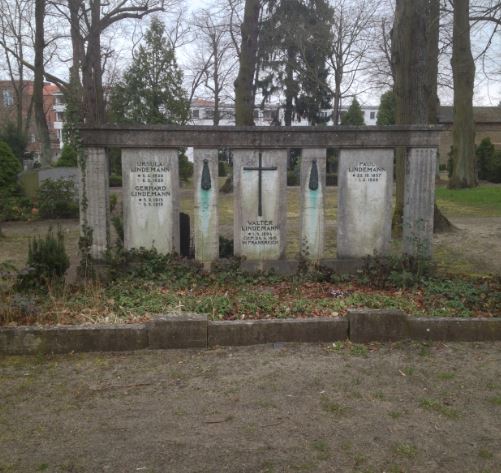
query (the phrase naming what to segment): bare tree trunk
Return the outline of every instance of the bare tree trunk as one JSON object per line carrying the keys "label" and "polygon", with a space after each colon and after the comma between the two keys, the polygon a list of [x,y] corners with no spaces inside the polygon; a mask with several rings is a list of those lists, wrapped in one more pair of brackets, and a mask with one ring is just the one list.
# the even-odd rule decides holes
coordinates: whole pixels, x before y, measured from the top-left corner
{"label": "bare tree trunk", "polygon": [[41,162],[42,166],[50,166],[52,155],[50,143],[50,137],[44,107],[43,89],[44,85],[44,60],[43,55],[45,46],[44,33],[44,20],[46,0],[36,0],[35,7],[35,42],[34,75],[33,102],[35,114],[35,121],[39,138],[41,145]]}
{"label": "bare tree trunk", "polygon": [[469,0],[454,0],[453,47],[453,51],[451,63],[453,72],[454,90],[453,142],[452,149],[452,176],[449,182],[449,188],[456,188],[473,187],[478,185],[475,167],[475,135],[472,104],[475,68],[471,50],[469,16]]}
{"label": "bare tree trunk", "polygon": [[250,126],[254,125],[254,120],[253,116],[254,108],[254,89],[253,85],[255,74],[257,58],[259,25],[260,0],[246,0],[245,5],[244,18],[241,29],[242,35],[242,42],[240,52],[240,65],[238,75],[235,84],[235,117],[237,126]]}
{"label": "bare tree trunk", "polygon": [[[439,0],[423,0],[418,2],[411,0],[397,0],[392,38],[392,60],[395,73],[396,124],[436,124],[438,112],[437,78],[438,68],[439,8]],[[401,231],[404,201],[405,161],[406,149],[398,148],[396,152],[396,203],[393,224],[393,228],[398,235]],[[452,227],[435,204],[435,212],[436,230],[443,231]]]}

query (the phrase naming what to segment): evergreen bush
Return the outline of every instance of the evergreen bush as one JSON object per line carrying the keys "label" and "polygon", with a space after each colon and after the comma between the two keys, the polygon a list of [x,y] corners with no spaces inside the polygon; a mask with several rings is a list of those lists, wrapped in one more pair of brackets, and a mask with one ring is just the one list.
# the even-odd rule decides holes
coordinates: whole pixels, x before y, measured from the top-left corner
{"label": "evergreen bush", "polygon": [[8,144],[0,140],[0,192],[3,197],[11,194],[17,189],[17,176],[22,170],[21,164],[12,151]]}
{"label": "evergreen bush", "polygon": [[487,165],[487,173],[488,177],[487,180],[494,183],[501,183],[501,151],[496,151],[493,156],[490,160]]}
{"label": "evergreen bush", "polygon": [[360,126],[365,125],[364,116],[363,112],[359,103],[356,98],[354,98],[351,105],[346,113],[342,115],[341,120],[341,125],[347,125]]}
{"label": "evergreen bush", "polygon": [[41,185],[38,192],[39,215],[43,218],[77,218],[79,214],[79,208],[76,196],[76,191],[74,182],[70,179],[62,179],[57,180],[47,179]]}
{"label": "evergreen bush", "polygon": [[48,232],[45,238],[37,237],[30,241],[27,264],[27,270],[21,273],[18,280],[18,287],[23,289],[44,287],[62,281],[65,273],[69,266],[69,259],[66,252],[64,242],[64,236],[60,227],[55,236],[51,227]]}
{"label": "evergreen bush", "polygon": [[57,167],[78,167],[78,155],[77,151],[73,146],[65,143],[62,149],[61,154],[56,164]]}

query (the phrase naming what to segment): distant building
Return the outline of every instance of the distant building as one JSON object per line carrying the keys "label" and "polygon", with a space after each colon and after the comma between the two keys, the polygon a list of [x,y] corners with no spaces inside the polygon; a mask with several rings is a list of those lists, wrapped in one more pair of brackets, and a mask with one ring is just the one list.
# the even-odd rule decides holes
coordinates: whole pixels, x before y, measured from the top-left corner
{"label": "distant building", "polygon": [[[62,131],[64,119],[64,103],[63,94],[56,85],[45,82],[43,92],[45,113],[46,115],[53,155],[53,160],[57,157],[62,146]],[[34,113],[32,108],[33,86],[33,81],[24,81],[22,94],[23,100],[23,108],[22,113],[24,122],[30,115],[30,123],[28,129],[28,143],[27,152],[31,154],[37,159],[40,154],[41,147],[37,137]],[[4,80],[0,82],[0,128],[4,127],[6,123],[11,122],[15,124],[17,119],[17,96],[16,91],[11,81]]]}

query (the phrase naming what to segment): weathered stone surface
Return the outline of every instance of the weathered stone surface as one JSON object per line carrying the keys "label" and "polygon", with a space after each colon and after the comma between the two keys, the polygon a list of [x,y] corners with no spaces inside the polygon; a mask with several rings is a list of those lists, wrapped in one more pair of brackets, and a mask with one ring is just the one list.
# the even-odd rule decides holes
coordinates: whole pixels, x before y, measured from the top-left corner
{"label": "weathered stone surface", "polygon": [[86,226],[92,231],[92,244],[90,249],[91,257],[98,260],[102,259],[109,246],[110,238],[110,217],[109,194],[109,179],[108,160],[104,148],[98,148],[90,147],[85,149],[83,172],[80,172],[80,184],[79,188],[80,198],[80,224],[82,235]]}
{"label": "weathered stone surface", "polygon": [[218,205],[218,149],[194,149],[194,170],[193,181],[195,190],[194,211],[194,234],[195,256],[198,261],[204,262],[211,262],[219,257]]}
{"label": "weathered stone surface", "polygon": [[[287,154],[286,150],[277,151],[265,150],[261,152],[253,150],[236,150],[233,157],[234,169],[234,251],[236,255],[243,256],[250,260],[272,260],[284,257],[286,242],[286,220],[287,204],[286,181]],[[256,170],[261,167],[261,171]]]}
{"label": "weathered stone surface", "polygon": [[351,310],[348,312],[349,328],[349,337],[352,342],[357,343],[364,343],[374,341],[397,341],[409,337],[409,333],[408,318],[406,314],[397,310],[390,310],[384,309],[380,310],[366,309]]}
{"label": "weathered stone surface", "polygon": [[280,342],[328,342],[347,339],[348,333],[348,320],[339,318],[314,318],[308,319],[267,320],[208,322],[208,346],[238,346]]}
{"label": "weathered stone surface", "polygon": [[406,254],[419,257],[430,258],[432,254],[432,246],[434,211],[436,162],[436,149],[411,149],[408,153],[405,164],[405,182],[403,228],[403,249]]}
{"label": "weathered stone surface", "polygon": [[205,149],[227,147],[233,149],[276,149],[309,147],[314,148],[393,148],[398,146],[421,147],[439,147],[441,126],[415,126],[355,127],[331,127],[327,126],[317,127],[251,127],[217,126],[113,125],[105,125],[100,127],[81,127],[80,133],[84,146],[104,146],[130,148],[136,147],[143,148],[145,144],[153,148],[175,148],[192,146]]}
{"label": "weathered stone surface", "polygon": [[492,341],[501,340],[501,318],[491,319],[474,319],[430,318],[415,318],[409,317],[409,325],[410,337],[414,339],[442,341]]}
{"label": "weathered stone surface", "polygon": [[129,325],[87,326],[65,326],[45,328],[31,327],[0,328],[0,354],[19,355],[82,352],[107,351],[125,351],[143,349],[148,347],[148,335],[146,325],[138,324],[127,324]]}
{"label": "weathered stone surface", "polygon": [[164,315],[153,321],[149,324],[149,348],[156,349],[183,348],[197,347],[202,348],[207,347],[207,316],[198,314],[182,313],[180,314],[170,314]]}
{"label": "weathered stone surface", "polygon": [[300,233],[300,248],[301,256],[306,259],[312,261],[317,261],[322,257],[324,248],[324,206],[325,184],[326,154],[326,149],[309,149],[307,148],[302,150],[300,175],[301,177],[301,210]]}
{"label": "weathered stone surface", "polygon": [[154,248],[160,253],[165,254],[175,252],[179,253],[179,191],[178,158],[176,150],[133,149],[123,149],[122,154],[124,228],[124,241],[126,249],[141,248],[149,249]]}
{"label": "weathered stone surface", "polygon": [[393,174],[393,150],[341,150],[338,171],[337,257],[342,258],[354,258],[377,254],[383,255],[388,252],[391,235]]}

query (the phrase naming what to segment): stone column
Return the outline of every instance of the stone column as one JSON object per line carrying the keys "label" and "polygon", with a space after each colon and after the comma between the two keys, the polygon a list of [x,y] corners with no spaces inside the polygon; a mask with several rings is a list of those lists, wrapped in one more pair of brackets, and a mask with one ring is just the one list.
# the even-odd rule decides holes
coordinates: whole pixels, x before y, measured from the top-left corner
{"label": "stone column", "polygon": [[338,172],[338,203],[337,226],[337,257],[342,258],[359,258],[368,256],[388,254],[391,236],[393,173],[393,150],[341,150]]}
{"label": "stone column", "polygon": [[287,190],[286,185],[287,163],[287,150],[236,150],[233,152],[234,174],[234,251],[236,255],[245,257],[249,260],[274,260],[284,257],[286,244]]}
{"label": "stone column", "polygon": [[155,248],[159,253],[166,254],[174,252],[179,253],[180,236],[179,223],[179,187],[178,154],[176,149],[122,149],[122,156],[124,231],[124,243],[126,249],[141,248],[150,249]]}
{"label": "stone column", "polygon": [[323,256],[324,244],[324,207],[325,185],[326,159],[326,149],[302,149],[300,176],[301,184],[301,210],[300,233],[300,253],[303,258],[313,261],[317,261]]}
{"label": "stone column", "polygon": [[407,154],[405,165],[405,181],[403,227],[403,250],[406,254],[418,257],[430,258],[432,254],[432,245],[434,214],[436,158],[437,154],[436,149],[410,149]]}
{"label": "stone column", "polygon": [[84,157],[85,161],[80,172],[80,184],[79,188],[80,200],[80,219],[81,235],[85,236],[86,227],[92,232],[92,242],[90,250],[91,257],[97,260],[102,259],[109,246],[110,238],[110,231],[109,180],[108,159],[104,148],[98,148],[90,147],[84,149]]}
{"label": "stone column", "polygon": [[194,173],[193,178],[195,194],[194,209],[194,234],[195,256],[197,260],[205,263],[213,261],[219,258],[218,204],[218,149],[194,149]]}

